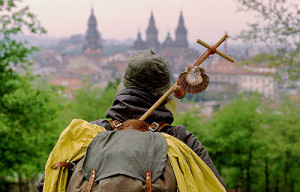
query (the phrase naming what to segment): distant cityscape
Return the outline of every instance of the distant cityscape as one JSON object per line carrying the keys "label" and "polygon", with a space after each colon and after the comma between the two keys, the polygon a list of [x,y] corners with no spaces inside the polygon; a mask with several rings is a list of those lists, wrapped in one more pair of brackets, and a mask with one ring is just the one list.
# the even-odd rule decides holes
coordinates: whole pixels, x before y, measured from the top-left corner
{"label": "distant cityscape", "polygon": [[[183,72],[188,65],[193,65],[197,60],[206,50],[202,47],[188,42],[188,30],[185,26],[183,11],[179,13],[178,24],[175,30],[175,36],[173,39],[170,32],[167,33],[165,39],[161,44],[158,39],[158,28],[156,27],[154,14],[151,11],[146,32],[144,41],[142,32],[138,31],[135,39],[131,38],[126,41],[122,42],[115,40],[103,39],[97,25],[97,19],[94,12],[92,8],[87,24],[87,29],[85,34],[79,34],[59,40],[36,39],[31,37],[30,42],[41,47],[41,51],[32,57],[34,63],[33,70],[35,74],[39,74],[48,79],[54,85],[66,86],[69,91],[66,92],[67,96],[71,96],[71,90],[75,90],[80,88],[89,83],[94,86],[105,87],[109,82],[113,82],[117,78],[122,79],[129,56],[137,50],[150,49],[163,56],[166,60],[172,74],[173,80],[177,79],[180,73]],[[278,71],[274,68],[269,68],[265,62],[258,65],[250,65],[242,66],[239,64],[242,59],[246,60],[254,55],[264,51],[262,47],[251,47],[244,45],[231,45],[226,42],[220,47],[220,50],[234,57],[237,62],[231,63],[218,56],[212,56],[204,62],[202,66],[206,71],[210,79],[210,83],[207,89],[202,96],[197,97],[196,100],[208,101],[217,100],[225,100],[233,95],[245,92],[257,92],[270,99],[276,100],[282,92],[287,93],[292,96],[300,93],[300,84],[298,81],[291,87],[287,80],[285,84],[279,84],[277,80],[274,76]]]}

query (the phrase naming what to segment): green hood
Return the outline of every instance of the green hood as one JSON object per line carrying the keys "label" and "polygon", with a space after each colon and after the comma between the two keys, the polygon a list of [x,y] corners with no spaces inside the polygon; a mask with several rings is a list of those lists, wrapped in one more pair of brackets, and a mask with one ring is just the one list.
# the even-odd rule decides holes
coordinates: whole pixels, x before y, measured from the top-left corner
{"label": "green hood", "polygon": [[171,87],[173,83],[171,82],[170,73],[164,58],[160,56],[155,54],[152,50],[144,50],[143,51],[139,51],[135,54],[131,56],[126,69],[124,77],[123,84],[125,88],[132,87],[140,87],[144,89],[149,90],[153,95],[157,96],[161,96]]}

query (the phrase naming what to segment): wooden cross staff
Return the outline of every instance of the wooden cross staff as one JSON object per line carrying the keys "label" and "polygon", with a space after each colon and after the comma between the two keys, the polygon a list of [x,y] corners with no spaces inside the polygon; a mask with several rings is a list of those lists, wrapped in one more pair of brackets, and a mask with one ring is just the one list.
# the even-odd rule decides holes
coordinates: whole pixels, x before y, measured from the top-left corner
{"label": "wooden cross staff", "polygon": [[[226,34],[213,46],[211,46],[207,44],[199,39],[197,41],[199,44],[207,48],[207,50],[198,60],[194,65],[195,66],[199,66],[205,59],[209,57],[210,54],[214,54],[215,53],[226,59],[231,62],[234,62],[234,58],[233,58],[218,50],[216,48],[220,46],[228,37],[228,35]],[[157,102],[138,120],[143,121],[164,101],[165,101],[170,94],[174,91],[180,89],[179,85],[176,82]]]}

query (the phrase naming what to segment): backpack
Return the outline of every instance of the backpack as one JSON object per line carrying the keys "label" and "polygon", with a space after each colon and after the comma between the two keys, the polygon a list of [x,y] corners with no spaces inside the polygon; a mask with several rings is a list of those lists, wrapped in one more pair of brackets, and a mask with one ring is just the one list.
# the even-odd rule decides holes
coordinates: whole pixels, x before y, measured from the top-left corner
{"label": "backpack", "polygon": [[[55,146],[49,156],[45,168],[45,174],[43,191],[48,192],[83,191],[87,192],[92,191],[97,191],[97,185],[104,186],[101,191],[153,191],[175,191],[177,186],[177,190],[181,192],[225,192],[226,190],[219,181],[211,170],[191,148],[181,141],[168,134],[162,132],[153,134],[148,130],[160,130],[160,124],[154,123],[150,126],[147,124],[133,121],[125,122],[121,125],[115,122],[117,130],[125,129],[125,131],[113,132],[109,134],[99,134],[107,131],[103,127],[91,124],[83,120],[74,119],[71,123],[61,134]],[[121,153],[117,152],[120,158],[111,158],[109,155],[105,157],[105,151],[103,156],[96,155],[103,149],[107,146],[105,142],[98,143],[96,138],[101,137],[108,141],[116,142],[118,135],[126,135],[138,134],[137,128],[146,134],[144,135],[126,138],[131,142],[132,147],[127,150],[134,152],[130,155],[126,154],[124,155],[133,159],[132,161],[128,161],[122,166],[122,161],[116,161],[116,164],[112,163],[107,166],[113,168],[105,171],[106,164],[101,164],[101,160],[115,159],[119,160],[123,158]],[[145,154],[140,157],[146,157],[144,161],[136,161],[136,157],[140,154]],[[133,163],[133,169],[138,171],[129,172],[126,168]],[[121,166],[122,174],[114,174]],[[97,164],[89,160],[100,158]],[[165,153],[165,140],[167,143],[167,159]],[[139,188],[131,188],[138,183]],[[127,146],[121,143],[119,147]],[[142,167],[142,169],[135,169],[135,167]],[[144,139],[138,140],[135,139],[140,137]],[[164,140],[159,136],[164,136]],[[132,178],[136,182],[131,182]],[[127,137],[118,137],[122,139]],[[140,143],[143,143],[140,148]]]}
{"label": "backpack", "polygon": [[136,120],[128,120],[123,123],[116,121],[109,121],[114,131],[108,131],[99,133],[91,142],[87,148],[85,157],[77,163],[69,180],[67,186],[67,192],[88,192],[92,191],[97,192],[121,192],[119,191],[128,192],[177,192],[177,186],[176,179],[171,165],[167,155],[167,142],[162,134],[154,131],[159,131],[167,124],[159,123],[161,124],[154,123],[150,125],[142,121]]}

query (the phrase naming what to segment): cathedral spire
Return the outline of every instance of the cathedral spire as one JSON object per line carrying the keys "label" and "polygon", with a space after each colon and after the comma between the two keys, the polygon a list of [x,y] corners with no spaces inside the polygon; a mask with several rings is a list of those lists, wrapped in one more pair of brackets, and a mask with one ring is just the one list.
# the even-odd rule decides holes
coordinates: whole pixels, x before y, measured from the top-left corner
{"label": "cathedral spire", "polygon": [[85,39],[85,47],[90,49],[94,49],[95,50],[101,48],[100,42],[101,40],[101,35],[98,30],[97,27],[97,21],[95,16],[94,15],[94,10],[95,9],[91,8],[91,12],[90,16],[88,20],[88,28],[86,32]]}
{"label": "cathedral spire", "polygon": [[156,50],[157,52],[159,48],[158,35],[158,31],[155,25],[155,21],[152,10],[151,12],[150,19],[149,18],[149,23],[148,27],[146,31],[146,41],[149,48],[156,52]]}
{"label": "cathedral spire", "polygon": [[181,10],[178,22],[178,25],[175,32],[176,36],[176,43],[175,41],[176,47],[181,48],[186,48],[188,47],[187,36],[187,30],[184,23],[184,20],[182,11]]}
{"label": "cathedral spire", "polygon": [[169,31],[165,40],[162,45],[162,50],[170,48],[173,48],[173,42]]}
{"label": "cathedral spire", "polygon": [[180,26],[184,27],[184,22],[182,10],[180,13],[179,22],[178,22]]}
{"label": "cathedral spire", "polygon": [[154,26],[155,28],[155,22],[153,14],[153,13],[151,10],[151,15],[149,21],[149,26]]}

